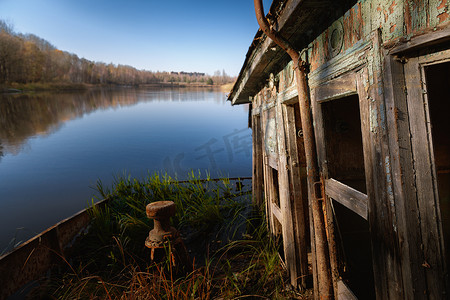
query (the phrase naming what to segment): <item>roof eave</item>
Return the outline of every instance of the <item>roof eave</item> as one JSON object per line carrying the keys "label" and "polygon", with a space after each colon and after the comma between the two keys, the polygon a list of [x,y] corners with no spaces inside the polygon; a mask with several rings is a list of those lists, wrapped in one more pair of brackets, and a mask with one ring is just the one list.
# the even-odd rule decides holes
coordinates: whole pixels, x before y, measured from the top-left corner
{"label": "roof eave", "polygon": [[[314,36],[328,27],[333,18],[329,18],[331,14],[336,13],[336,6],[339,6],[339,1],[334,1],[324,0],[320,1],[314,0],[274,0],[269,13],[273,16],[276,15],[276,21],[280,34],[291,41],[298,49],[302,49],[308,46]],[[258,30],[252,43],[249,48],[242,68],[228,98],[234,105],[250,103],[252,98],[262,87],[265,83],[270,73],[278,72],[282,69],[283,65],[290,60],[286,53],[260,30]]]}

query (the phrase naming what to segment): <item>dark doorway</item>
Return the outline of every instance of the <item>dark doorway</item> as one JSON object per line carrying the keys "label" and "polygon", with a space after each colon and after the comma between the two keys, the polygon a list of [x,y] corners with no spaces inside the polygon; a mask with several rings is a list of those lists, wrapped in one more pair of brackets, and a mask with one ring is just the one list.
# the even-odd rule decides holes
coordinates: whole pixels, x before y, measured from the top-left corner
{"label": "dark doorway", "polygon": [[444,240],[444,245],[447,247],[445,253],[447,266],[449,266],[450,258],[450,188],[450,95],[449,91],[450,83],[450,62],[446,62],[425,67],[426,83],[426,88],[428,96],[429,108],[429,115],[431,123],[434,155],[436,171],[442,224]]}
{"label": "dark doorway", "polygon": [[[366,194],[366,186],[364,160],[359,101],[358,95],[352,95],[346,97],[321,104],[323,113],[324,133],[326,148],[326,156],[328,172],[328,176],[348,186]],[[345,282],[359,299],[375,299],[369,226],[366,220],[351,210],[336,201],[332,201],[338,252],[338,260],[340,272]]]}
{"label": "dark doorway", "polygon": [[328,102],[322,104],[325,134],[328,172],[329,177],[337,180],[361,192],[366,193],[365,175],[363,149],[360,117],[359,104],[359,100],[357,94]]}

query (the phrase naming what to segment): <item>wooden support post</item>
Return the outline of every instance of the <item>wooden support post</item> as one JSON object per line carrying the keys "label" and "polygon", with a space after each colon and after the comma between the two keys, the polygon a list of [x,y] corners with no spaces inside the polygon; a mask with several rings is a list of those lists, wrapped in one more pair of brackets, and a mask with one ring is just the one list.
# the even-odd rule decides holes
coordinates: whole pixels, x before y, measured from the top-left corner
{"label": "wooden support post", "polygon": [[421,74],[422,68],[420,68],[418,58],[411,58],[404,66],[406,75],[407,99],[407,104],[409,113],[409,124],[414,165],[415,172],[414,172],[416,191],[416,199],[420,218],[419,223],[422,241],[421,245],[423,260],[421,265],[425,274],[426,284],[426,292],[430,299],[437,299],[442,297],[446,289],[444,277],[445,275],[445,261],[443,253],[443,240],[440,219],[439,201],[435,175],[432,169],[434,162],[433,152],[430,144],[432,140],[430,118],[427,111],[428,101],[424,86],[425,74]]}
{"label": "wooden support post", "polygon": [[288,153],[288,160],[290,184],[291,206],[293,210],[293,218],[295,233],[295,240],[297,252],[297,262],[300,279],[299,283],[302,288],[306,288],[306,277],[308,274],[308,270],[307,251],[308,249],[306,232],[307,228],[305,217],[304,204],[303,202],[308,199],[303,199],[302,193],[302,189],[307,187],[302,187],[301,178],[301,174],[299,156],[297,144],[297,136],[295,120],[295,112],[293,106],[283,106],[283,115],[285,122],[286,145]]}
{"label": "wooden support post", "polygon": [[282,109],[282,105],[280,101],[277,101],[276,108],[276,114],[278,154],[279,189],[280,205],[282,216],[282,222],[283,244],[285,259],[288,269],[291,282],[293,286],[297,287],[297,279],[298,275],[297,264],[294,229],[293,218],[293,211],[290,199],[288,166],[286,152],[285,127]]}
{"label": "wooden support post", "polygon": [[274,191],[273,190],[273,175],[269,165],[269,158],[266,152],[265,147],[265,142],[267,119],[268,111],[263,111],[262,109],[261,114],[261,128],[262,136],[261,140],[262,154],[263,167],[264,185],[265,205],[266,217],[267,225],[269,230],[272,234],[276,235],[276,230],[274,221],[272,217],[271,202],[273,198]]}
{"label": "wooden support post", "polygon": [[391,173],[390,156],[388,145],[388,139],[385,121],[383,117],[386,113],[384,103],[383,86],[381,75],[381,59],[379,51],[381,43],[381,35],[378,31],[374,33],[373,40],[373,51],[371,55],[375,58],[374,64],[361,71],[357,82],[359,99],[364,156],[365,174],[367,184],[369,229],[371,234],[372,256],[374,272],[375,291],[377,299],[404,299],[405,297],[402,279],[401,258],[398,234],[396,230],[398,223],[395,206],[395,201],[392,189],[387,187],[392,184],[391,177],[387,178],[387,172]]}
{"label": "wooden support post", "polygon": [[260,115],[253,115],[252,118],[253,155],[253,173],[252,188],[253,202],[258,208],[262,208],[264,201],[264,194],[263,161],[262,151],[261,128],[261,120]]}
{"label": "wooden support post", "polygon": [[[311,102],[315,124],[315,131],[317,144],[318,160],[320,164],[322,177],[326,178],[329,176],[326,150],[326,143],[324,123],[324,116],[321,105],[318,100],[325,95],[330,93],[330,91],[326,91],[321,86],[311,91]],[[329,255],[331,271],[331,275],[334,291],[334,295],[338,300],[338,283],[341,278],[339,272],[335,231],[335,222],[333,214],[332,200],[324,194],[325,202],[322,207],[325,217],[327,232],[327,238],[329,250]],[[356,80],[355,76],[349,76],[350,78],[346,80],[340,79],[337,84],[332,83],[327,84],[327,86],[332,85],[331,90],[333,90],[337,86],[342,92],[342,82],[355,82]],[[329,193],[325,185],[325,194]],[[356,92],[356,87],[354,89]]]}

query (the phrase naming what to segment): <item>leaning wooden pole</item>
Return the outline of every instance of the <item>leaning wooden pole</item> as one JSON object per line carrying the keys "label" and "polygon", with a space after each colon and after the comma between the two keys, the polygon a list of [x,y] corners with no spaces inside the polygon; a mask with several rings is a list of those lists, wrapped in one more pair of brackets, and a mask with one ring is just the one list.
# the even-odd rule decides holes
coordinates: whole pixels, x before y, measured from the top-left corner
{"label": "leaning wooden pole", "polygon": [[270,25],[264,14],[262,0],[254,0],[255,11],[258,23],[262,31],[287,53],[293,61],[297,85],[299,103],[304,142],[305,155],[307,167],[308,195],[312,212],[314,231],[314,243],[317,275],[314,286],[319,295],[320,299],[330,299],[334,298],[333,287],[330,268],[328,245],[325,226],[324,215],[319,201],[318,192],[315,185],[320,182],[320,176],[318,168],[316,147],[307,81],[306,79],[305,64],[301,59],[299,52]]}

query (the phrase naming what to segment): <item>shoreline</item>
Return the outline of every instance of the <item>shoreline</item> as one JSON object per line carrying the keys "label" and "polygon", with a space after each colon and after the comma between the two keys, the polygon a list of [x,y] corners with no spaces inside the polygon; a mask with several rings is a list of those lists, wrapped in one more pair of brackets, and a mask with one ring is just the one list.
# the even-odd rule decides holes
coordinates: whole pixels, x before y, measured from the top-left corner
{"label": "shoreline", "polygon": [[219,88],[225,93],[229,92],[233,84],[229,83],[221,85],[211,85],[200,83],[189,84],[184,82],[174,83],[167,83],[164,82],[160,83],[155,83],[136,85],[99,84],[88,84],[82,83],[78,84],[70,83],[30,83],[24,84],[14,83],[6,85],[0,85],[0,94],[11,94],[27,92],[56,91],[85,91],[98,88],[124,88],[129,87],[146,88],[152,88],[156,87],[163,88],[188,88],[192,87],[209,88]]}

